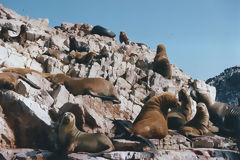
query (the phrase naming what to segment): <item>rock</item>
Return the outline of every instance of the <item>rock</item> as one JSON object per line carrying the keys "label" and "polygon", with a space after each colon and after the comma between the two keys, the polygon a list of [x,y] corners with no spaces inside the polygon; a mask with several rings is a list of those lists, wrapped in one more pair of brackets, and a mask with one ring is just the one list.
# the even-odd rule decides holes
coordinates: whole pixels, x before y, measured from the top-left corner
{"label": "rock", "polygon": [[0,146],[1,150],[4,149],[8,149],[17,147],[15,145],[15,138],[14,134],[12,130],[9,126],[4,118],[4,114],[2,112],[2,108],[0,108],[1,109],[0,122],[0,127],[1,125],[0,132],[0,137],[1,141],[0,142]]}
{"label": "rock", "polygon": [[120,95],[121,95],[127,98],[128,99],[129,98],[129,94],[131,90],[132,86],[124,79],[120,77],[117,79],[116,86],[115,84],[116,89],[120,91]]}
{"label": "rock", "polygon": [[106,159],[101,157],[91,156],[87,154],[80,154],[76,153],[72,153],[67,155],[68,160],[108,160]]}
{"label": "rock", "polygon": [[116,151],[114,152],[104,153],[103,156],[104,157],[108,159],[114,160],[125,159],[149,159],[149,160],[153,158],[153,154],[151,153],[143,152],[139,152],[123,151]]}
{"label": "rock", "polygon": [[225,71],[216,76],[207,80],[206,83],[212,86],[216,87],[216,101],[221,102],[235,106],[239,106],[238,98],[240,97],[240,91],[239,93],[240,87],[239,83],[240,75],[240,67],[238,66],[233,66],[235,67],[228,68],[224,70]]}
{"label": "rock", "polygon": [[12,149],[10,150],[5,150],[1,152],[0,153],[0,159],[3,160],[17,159],[26,160],[33,160],[37,159],[37,160],[54,159],[59,159],[62,157],[59,157],[55,154],[52,152],[42,150],[26,149]]}
{"label": "rock", "polygon": [[54,58],[50,57],[43,63],[45,63],[46,71],[46,72],[54,74],[61,73],[63,73],[63,71],[62,71],[64,67],[64,65]]}
{"label": "rock", "polygon": [[5,62],[9,55],[7,49],[4,47],[0,46],[0,54],[1,52],[0,57],[0,65],[1,65]]}
{"label": "rock", "polygon": [[54,100],[54,108],[58,111],[65,103],[70,102],[74,102],[74,96],[71,94],[69,92],[65,87],[64,85],[60,85],[51,93],[53,94],[51,94]]}
{"label": "rock", "polygon": [[101,66],[96,62],[94,62],[90,70],[89,71],[89,75],[88,76],[89,78],[93,77],[97,77],[101,78],[104,73],[103,72],[101,69]]}
{"label": "rock", "polygon": [[12,52],[8,53],[11,55],[7,58],[3,64],[3,66],[8,67],[6,68],[14,67],[21,68],[25,68],[25,63],[26,65],[27,58],[23,56],[20,54]]}
{"label": "rock", "polygon": [[16,146],[19,147],[30,147],[50,149],[53,148],[53,144],[50,140],[49,138],[49,134],[51,131],[51,120],[47,112],[42,109],[39,104],[28,99],[12,91],[0,91],[0,104],[2,107],[5,115],[8,120],[8,123],[14,132],[16,140]]}

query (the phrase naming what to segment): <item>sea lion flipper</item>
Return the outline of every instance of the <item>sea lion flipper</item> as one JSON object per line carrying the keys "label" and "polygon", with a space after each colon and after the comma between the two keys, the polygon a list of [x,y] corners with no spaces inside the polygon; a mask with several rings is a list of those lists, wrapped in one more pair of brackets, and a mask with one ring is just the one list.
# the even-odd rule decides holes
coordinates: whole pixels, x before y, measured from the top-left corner
{"label": "sea lion flipper", "polygon": [[26,82],[31,86],[36,89],[42,89],[34,83],[32,81],[25,77],[21,75],[19,75],[19,79],[20,78]]}
{"label": "sea lion flipper", "polygon": [[143,142],[149,146],[155,155],[156,153],[157,155],[158,151],[156,147],[153,143],[154,142],[152,142],[148,139],[140,135],[138,135],[132,134],[132,137],[130,138],[134,138],[132,139],[137,140]]}

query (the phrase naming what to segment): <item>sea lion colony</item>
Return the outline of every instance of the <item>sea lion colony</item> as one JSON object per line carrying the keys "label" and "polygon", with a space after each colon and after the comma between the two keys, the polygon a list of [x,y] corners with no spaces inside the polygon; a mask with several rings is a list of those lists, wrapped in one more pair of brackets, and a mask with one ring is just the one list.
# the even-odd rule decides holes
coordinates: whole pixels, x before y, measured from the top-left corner
{"label": "sea lion colony", "polygon": [[[166,92],[155,96],[148,100],[144,105],[141,111],[131,126],[131,127],[123,125],[129,133],[146,138],[156,138],[160,139],[165,137],[168,133],[168,119],[173,118],[171,124],[174,124],[174,121],[180,125],[172,127],[174,129],[179,129],[179,132],[187,136],[191,135],[193,136],[202,135],[208,132],[208,126],[209,118],[208,111],[209,109],[210,118],[214,124],[225,127],[222,129],[229,129],[229,123],[232,123],[232,118],[235,117],[237,123],[231,131],[235,133],[239,133],[239,116],[240,112],[234,108],[228,107],[224,104],[216,102],[214,103],[208,101],[208,97],[197,92],[192,94],[192,95],[198,103],[196,116],[190,121],[190,116],[191,112],[189,96],[183,88],[179,93],[179,101],[176,97],[176,95]],[[27,68],[6,68],[0,75],[0,87],[6,89],[16,89],[18,79],[22,79],[35,88],[39,90],[39,87],[29,80],[24,77],[27,74],[33,72],[37,73],[48,79],[53,83],[57,85],[62,83],[73,95],[84,94],[89,94],[93,96],[112,101],[115,103],[120,103],[119,95],[113,85],[107,80],[100,78],[76,78],[70,77],[64,74],[57,74],[43,73]],[[65,113],[59,121],[57,136],[58,135],[59,150],[65,153],[74,152],[84,152],[99,153],[111,151],[115,148],[109,138],[102,134],[89,134],[79,131],[75,125],[75,117],[73,113]],[[77,41],[74,36],[69,36],[70,46],[70,50],[69,54],[71,58],[75,59],[80,63],[88,63],[98,57],[93,53],[88,51],[90,50],[86,43]],[[153,67],[153,71],[157,72],[167,79],[172,79],[172,69],[166,52],[166,48],[163,44],[159,44],[157,47],[156,55],[154,59]],[[10,37],[7,28],[3,26],[0,33],[0,37],[5,41],[17,42],[23,46],[26,40],[26,36],[27,27],[22,25],[19,35],[15,37]],[[98,34],[102,36],[115,37],[115,35],[112,31],[100,26],[95,26],[90,34]],[[60,59],[60,53],[56,50],[50,48],[45,54]],[[125,32],[121,32],[120,37],[120,41],[128,45],[129,41]],[[168,111],[169,107],[173,109],[168,118]],[[173,108],[178,108],[175,112]]]}

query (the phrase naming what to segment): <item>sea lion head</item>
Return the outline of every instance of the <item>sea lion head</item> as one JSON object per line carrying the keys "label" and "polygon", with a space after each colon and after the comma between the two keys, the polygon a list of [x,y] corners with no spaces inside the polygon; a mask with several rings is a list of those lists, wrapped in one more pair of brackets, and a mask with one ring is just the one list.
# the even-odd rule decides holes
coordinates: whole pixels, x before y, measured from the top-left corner
{"label": "sea lion head", "polygon": [[76,40],[74,35],[70,35],[69,37],[69,41],[72,42]]}
{"label": "sea lion head", "polygon": [[25,33],[27,30],[27,26],[25,25],[21,25],[20,29],[20,33]]}
{"label": "sea lion head", "polygon": [[165,45],[161,44],[160,43],[157,47],[157,54],[164,51],[165,53],[166,51]]}
{"label": "sea lion head", "polygon": [[209,122],[209,115],[208,110],[205,104],[203,103],[198,103],[197,106],[197,113],[199,117],[200,121],[200,123],[206,127],[208,126]]}
{"label": "sea lion head", "polygon": [[69,112],[65,112],[62,116],[60,124],[61,123],[63,125],[75,125],[75,115],[73,113]]}

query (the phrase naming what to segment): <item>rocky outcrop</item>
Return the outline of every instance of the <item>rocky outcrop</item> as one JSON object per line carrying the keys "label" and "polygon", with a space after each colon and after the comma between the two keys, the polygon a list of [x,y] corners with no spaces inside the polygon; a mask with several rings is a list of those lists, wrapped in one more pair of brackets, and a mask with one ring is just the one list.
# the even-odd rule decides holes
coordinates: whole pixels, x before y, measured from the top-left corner
{"label": "rocky outcrop", "polygon": [[[59,117],[65,112],[74,112],[76,119],[76,126],[81,130],[90,133],[102,132],[111,137],[115,136],[112,132],[113,125],[109,118],[112,118],[133,121],[140,111],[145,102],[151,97],[157,94],[167,91],[177,95],[179,90],[184,88],[189,95],[193,88],[197,88],[210,94],[212,99],[215,100],[216,92],[215,88],[200,80],[194,80],[189,76],[181,71],[173,64],[171,64],[172,72],[172,80],[167,79],[152,70],[153,66],[153,61],[156,51],[151,49],[145,45],[140,45],[133,42],[126,44],[124,43],[118,44],[117,39],[95,34],[91,34],[92,26],[88,24],[74,24],[63,22],[60,26],[48,27],[48,19],[32,19],[19,15],[13,11],[0,6],[0,27],[4,26],[8,28],[10,37],[18,35],[22,24],[27,25],[27,40],[25,44],[21,45],[15,42],[5,42],[0,38],[0,70],[13,67],[33,69],[37,72],[24,73],[26,77],[42,88],[40,90],[33,88],[23,81],[19,80],[16,90],[12,91],[0,88],[0,104],[2,108],[0,119],[2,126],[0,131],[1,135],[0,148],[2,151],[0,155],[1,159],[10,159],[15,156],[19,159],[59,159],[54,151],[57,149],[56,138],[56,128]],[[158,159],[169,159],[174,158],[183,159],[198,158],[205,159],[219,156],[230,155],[231,158],[237,155],[236,151],[236,144],[231,140],[227,138],[214,136],[197,138],[190,140],[174,131],[168,134],[168,136],[161,140],[153,139],[152,142],[156,145],[159,150]],[[52,74],[63,73],[72,77],[100,77],[109,81],[113,84],[120,96],[121,104],[114,104],[110,101],[105,100],[89,95],[79,95],[75,96],[67,90],[64,84],[55,84],[47,77],[45,73]],[[148,147],[139,142],[124,140],[113,140],[116,151],[93,157],[91,155],[74,153],[67,155],[66,159],[150,159],[153,155]],[[74,35],[77,41],[86,43],[89,47],[89,53],[95,53],[90,62],[80,61],[69,57],[70,44],[69,39],[70,35]],[[44,53],[49,52],[49,48],[53,49],[57,51],[58,56],[52,56]],[[196,103],[193,102],[192,109],[192,118],[196,112]],[[38,150],[30,149],[18,149],[23,148],[38,148]],[[202,150],[198,149],[199,147],[208,148]]]}
{"label": "rocky outcrop", "polygon": [[240,79],[240,67],[236,66],[224,70],[221,74],[212,78],[210,78],[205,82],[208,84],[212,86],[216,87],[217,92],[216,97],[216,101],[217,101],[233,105],[234,106],[239,106],[240,94],[240,87],[239,83]]}

